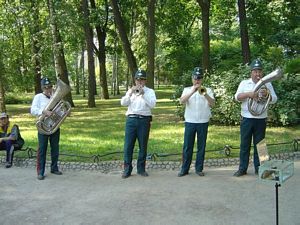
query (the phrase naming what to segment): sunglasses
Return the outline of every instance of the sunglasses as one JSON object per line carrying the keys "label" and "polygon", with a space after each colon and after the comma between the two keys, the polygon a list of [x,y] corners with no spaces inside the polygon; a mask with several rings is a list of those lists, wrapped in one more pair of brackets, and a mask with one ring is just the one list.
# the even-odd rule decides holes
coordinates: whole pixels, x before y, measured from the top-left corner
{"label": "sunglasses", "polygon": [[52,88],[52,84],[51,86],[45,86],[42,88],[47,89],[51,89]]}

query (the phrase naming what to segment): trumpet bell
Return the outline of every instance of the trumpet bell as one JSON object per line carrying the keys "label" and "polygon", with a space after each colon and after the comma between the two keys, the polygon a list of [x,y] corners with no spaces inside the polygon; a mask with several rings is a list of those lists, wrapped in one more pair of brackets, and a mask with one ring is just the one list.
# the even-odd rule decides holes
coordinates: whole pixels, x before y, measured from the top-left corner
{"label": "trumpet bell", "polygon": [[207,91],[207,90],[204,86],[200,86],[202,87],[198,88],[198,91],[200,95],[205,95]]}

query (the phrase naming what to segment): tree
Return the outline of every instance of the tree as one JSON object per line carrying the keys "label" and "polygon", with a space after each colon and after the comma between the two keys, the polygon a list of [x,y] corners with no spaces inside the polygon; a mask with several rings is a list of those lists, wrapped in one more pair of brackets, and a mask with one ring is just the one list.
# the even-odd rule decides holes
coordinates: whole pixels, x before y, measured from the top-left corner
{"label": "tree", "polygon": [[137,69],[137,66],[136,59],[131,48],[131,45],[128,39],[128,38],[125,27],[120,11],[117,1],[118,0],[110,0],[114,16],[117,29],[118,29],[119,35],[122,42],[124,51],[127,58],[128,65],[132,75],[132,80],[134,80],[134,74]]}
{"label": "tree", "polygon": [[210,46],[209,27],[209,16],[210,4],[210,0],[197,0],[198,3],[201,9],[202,17],[202,45],[203,51],[202,62],[202,66],[204,71],[209,71],[210,65]]}
{"label": "tree", "polygon": [[[101,97],[104,99],[109,99],[108,87],[107,83],[106,62],[106,46],[105,48],[106,33],[108,21],[108,4],[107,0],[104,0],[105,15],[103,20],[104,20],[103,24],[101,27],[100,22],[101,22],[99,18],[95,20],[95,27],[99,45],[99,50],[94,44],[94,48],[99,61],[100,69],[100,86],[102,90],[101,93]],[[100,15],[97,11],[96,5],[94,0],[90,0],[91,6],[97,15]]]}
{"label": "tree", "polygon": [[156,0],[148,0],[148,25],[147,40],[148,38],[147,45],[147,72],[148,74],[147,83],[150,88],[154,88],[154,78],[155,58],[155,6]]}
{"label": "tree", "polygon": [[31,1],[32,16],[31,20],[30,33],[30,37],[32,44],[32,50],[33,58],[32,56],[33,61],[35,86],[35,94],[40,93],[42,92],[41,87],[40,81],[41,79],[41,71],[40,46],[41,44],[39,43],[41,39],[40,33],[39,18],[39,2],[37,1]]}
{"label": "tree", "polygon": [[84,24],[83,26],[85,34],[87,51],[88,61],[88,92],[89,90],[88,97],[88,107],[93,108],[91,107],[96,107],[95,100],[95,92],[96,94],[95,85],[95,67],[93,51],[93,45],[94,47],[93,40],[93,32],[91,26],[90,28],[89,19],[89,13],[88,4],[87,0],[81,0],[83,16],[84,20]]}
{"label": "tree", "polygon": [[[54,19],[56,18],[56,14],[53,0],[47,0],[50,19],[50,21],[53,39],[53,50],[54,56],[55,66],[57,77],[61,79],[62,81],[68,85],[69,85],[69,80],[67,67],[64,52],[63,44],[59,29],[58,29],[56,20]],[[71,92],[66,95],[66,100],[70,103],[72,107],[74,107],[74,103],[73,101]]]}
{"label": "tree", "polygon": [[247,24],[246,12],[245,5],[245,0],[238,0],[239,21],[240,25],[240,31],[241,45],[242,49],[243,63],[246,64],[250,62],[251,60],[250,51],[249,40]]}

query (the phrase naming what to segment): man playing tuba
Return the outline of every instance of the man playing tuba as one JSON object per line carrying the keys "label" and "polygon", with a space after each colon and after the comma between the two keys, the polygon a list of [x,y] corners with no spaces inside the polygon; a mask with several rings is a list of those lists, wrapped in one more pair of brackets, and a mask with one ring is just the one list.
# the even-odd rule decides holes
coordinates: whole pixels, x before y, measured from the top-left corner
{"label": "man playing tuba", "polygon": [[262,79],[263,75],[263,69],[261,61],[256,58],[250,65],[251,71],[251,75],[250,79],[244,80],[240,83],[236,93],[235,94],[235,99],[241,103],[241,113],[240,136],[240,160],[239,169],[234,174],[234,176],[239,177],[247,174],[248,167],[251,143],[253,138],[254,152],[254,164],[255,174],[258,174],[258,169],[260,164],[259,161],[256,144],[260,142],[265,136],[267,114],[267,110],[258,115],[253,115],[249,110],[248,106],[248,102],[249,98],[250,98],[257,102],[263,101],[264,99],[269,98],[269,103],[273,104],[277,101],[277,97],[271,84],[272,83],[266,83],[264,88],[263,88],[258,91],[253,91],[256,84]]}
{"label": "man playing tuba", "polygon": [[[59,127],[55,132],[49,135],[44,134],[38,131],[38,140],[39,146],[37,154],[37,178],[42,181],[45,177],[45,173],[46,155],[47,151],[48,141],[50,142],[51,152],[51,173],[58,175],[62,175],[62,172],[58,168],[59,149],[60,131]],[[31,110],[32,115],[40,117],[42,114],[47,116],[51,116],[51,111],[45,109],[50,101],[53,90],[51,81],[47,77],[43,77],[41,83],[42,93],[35,95],[32,103]]]}

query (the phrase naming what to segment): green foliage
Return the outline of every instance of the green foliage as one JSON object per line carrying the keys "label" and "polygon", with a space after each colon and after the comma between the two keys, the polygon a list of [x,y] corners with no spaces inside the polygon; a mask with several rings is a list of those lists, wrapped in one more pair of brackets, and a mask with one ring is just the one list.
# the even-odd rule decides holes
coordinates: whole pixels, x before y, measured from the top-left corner
{"label": "green foliage", "polygon": [[285,77],[276,83],[274,87],[278,96],[278,101],[272,109],[273,114],[274,114],[272,118],[274,123],[282,125],[288,125],[295,124],[299,123],[300,113],[300,107],[299,109],[300,101],[300,81],[299,74],[285,74]]}

